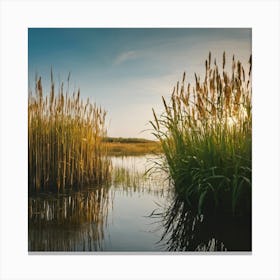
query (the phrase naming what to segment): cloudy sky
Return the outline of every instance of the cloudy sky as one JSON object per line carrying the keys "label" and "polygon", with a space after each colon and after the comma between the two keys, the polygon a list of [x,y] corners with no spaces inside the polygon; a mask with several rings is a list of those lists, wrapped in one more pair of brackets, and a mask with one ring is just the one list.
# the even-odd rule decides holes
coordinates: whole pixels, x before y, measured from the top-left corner
{"label": "cloudy sky", "polygon": [[72,73],[70,86],[73,91],[80,88],[82,97],[89,97],[95,102],[103,107],[108,113],[108,136],[123,137],[132,137],[151,138],[149,121],[152,117],[152,107],[159,113],[162,111],[161,96],[168,97],[177,81],[181,80],[183,72],[187,72],[187,80],[193,81],[194,72],[204,75],[204,62],[211,50],[212,58],[216,57],[218,64],[222,59],[222,52],[226,51],[228,60],[234,54],[237,59],[246,64],[251,53],[251,29],[193,29],[185,28],[177,29],[113,28],[109,29],[49,28],[31,28],[28,32],[28,61],[29,83],[30,89],[34,88],[35,73],[42,76],[43,88],[49,91],[50,75],[50,70],[53,69],[57,88],[60,82],[67,80],[68,72]]}

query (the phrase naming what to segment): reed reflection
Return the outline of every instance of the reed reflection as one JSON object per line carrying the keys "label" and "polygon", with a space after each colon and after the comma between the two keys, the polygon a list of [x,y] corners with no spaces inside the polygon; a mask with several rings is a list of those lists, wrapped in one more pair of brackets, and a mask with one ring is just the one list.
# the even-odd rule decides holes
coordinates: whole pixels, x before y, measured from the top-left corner
{"label": "reed reflection", "polygon": [[29,251],[82,251],[102,249],[102,241],[104,237],[104,230],[107,224],[108,209],[110,202],[108,192],[108,188],[104,187],[99,187],[81,192],[77,192],[54,196],[39,195],[29,198]]}
{"label": "reed reflection", "polygon": [[[136,229],[141,228],[141,232],[150,231],[150,225],[145,223],[147,221],[141,218],[148,214],[146,207],[151,210],[156,200],[164,200],[168,193],[168,183],[162,179],[167,177],[157,173],[150,174],[146,174],[146,157],[123,158],[116,158],[113,167],[110,180],[110,184],[102,186],[97,186],[77,191],[66,190],[61,194],[47,193],[35,194],[29,193],[28,209],[29,213],[29,251],[107,251],[116,249],[123,250],[128,249],[124,243],[122,247],[115,243],[122,239],[121,235],[129,234],[131,230],[135,231],[126,242],[129,244],[135,244],[135,248],[146,250],[145,244],[149,243],[154,238],[156,243],[156,237],[144,237],[140,234],[135,240]],[[134,221],[139,221],[139,224],[135,223],[135,228],[128,228]],[[143,241],[143,246],[139,246],[139,238]],[[132,200],[134,208],[128,211],[131,206]],[[132,210],[135,216],[131,217]],[[125,225],[128,220],[130,225]],[[150,250],[155,250],[151,245]],[[128,248],[130,251],[134,248]]]}
{"label": "reed reflection", "polygon": [[195,213],[190,210],[188,204],[183,199],[176,195],[175,194],[168,208],[161,212],[152,213],[151,217],[159,219],[164,228],[164,232],[159,243],[169,251],[251,251],[251,221],[245,220],[238,217],[230,218],[217,213],[209,215],[205,214],[204,215]]}

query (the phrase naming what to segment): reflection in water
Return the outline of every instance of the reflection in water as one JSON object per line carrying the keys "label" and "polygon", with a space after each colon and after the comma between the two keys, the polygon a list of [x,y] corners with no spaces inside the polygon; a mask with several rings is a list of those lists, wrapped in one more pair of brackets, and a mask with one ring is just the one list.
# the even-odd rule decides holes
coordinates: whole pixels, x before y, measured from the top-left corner
{"label": "reflection in water", "polygon": [[29,203],[28,207],[29,215],[29,251],[147,251],[158,250],[156,243],[160,237],[161,232],[155,233],[154,227],[146,217],[156,206],[155,202],[163,203],[167,194],[164,187],[165,182],[160,178],[155,175],[145,175],[145,172],[148,168],[146,164],[147,157],[130,157],[126,158],[112,158],[114,166],[111,185],[107,186],[96,186],[80,192],[70,192],[58,195],[51,195],[41,194],[33,196],[29,195]]}
{"label": "reflection in water", "polygon": [[[86,247],[89,250],[102,250],[102,241],[104,237],[104,226],[106,228],[109,202],[108,188],[103,187],[90,190],[66,194],[57,196],[45,196],[29,197],[29,250],[34,251],[62,251],[85,250]],[[86,236],[84,233],[86,228]]]}
{"label": "reflection in water", "polygon": [[152,161],[154,158],[150,156],[140,157],[128,157],[112,157],[113,167],[112,184],[115,189],[121,190],[129,195],[133,192],[142,193],[142,194],[147,193],[160,196],[167,196],[169,189],[169,182],[167,179],[167,174],[155,172],[147,172],[153,165]]}
{"label": "reflection in water", "polygon": [[241,219],[237,217],[233,218],[228,216],[224,217],[218,213],[210,216],[195,214],[190,211],[187,203],[178,197],[175,196],[171,201],[170,206],[164,211],[160,213],[153,213],[151,217],[159,219],[163,223],[164,231],[160,243],[169,251],[251,251],[251,218]]}
{"label": "reflection in water", "polygon": [[131,157],[121,158],[112,158],[113,166],[112,180],[110,186],[97,186],[78,192],[70,192],[58,195],[49,194],[30,195],[28,203],[29,223],[28,247],[30,251],[141,251],[251,251],[251,219],[243,220],[236,218],[223,217],[219,214],[210,216],[204,216],[190,212],[187,204],[170,190],[166,174],[160,173],[145,173],[150,167],[151,158],[143,157]]}

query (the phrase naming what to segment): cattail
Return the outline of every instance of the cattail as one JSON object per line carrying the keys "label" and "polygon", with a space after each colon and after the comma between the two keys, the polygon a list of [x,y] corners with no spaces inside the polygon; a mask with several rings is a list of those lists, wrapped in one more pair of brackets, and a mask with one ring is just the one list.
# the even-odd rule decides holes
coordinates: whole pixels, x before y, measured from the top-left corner
{"label": "cattail", "polygon": [[227,85],[225,88],[225,94],[226,106],[228,110],[230,106],[231,91],[231,87]]}
{"label": "cattail", "polygon": [[225,72],[223,72],[223,76],[225,85],[228,85],[228,78]]}
{"label": "cattail", "polygon": [[250,55],[249,62],[249,78],[251,75],[252,61],[252,55]]}
{"label": "cattail", "polygon": [[235,57],[233,54],[232,63],[232,80],[234,80],[234,75],[236,66]]}
{"label": "cattail", "polygon": [[238,78],[241,82],[241,64],[239,60],[237,63],[237,70]]}

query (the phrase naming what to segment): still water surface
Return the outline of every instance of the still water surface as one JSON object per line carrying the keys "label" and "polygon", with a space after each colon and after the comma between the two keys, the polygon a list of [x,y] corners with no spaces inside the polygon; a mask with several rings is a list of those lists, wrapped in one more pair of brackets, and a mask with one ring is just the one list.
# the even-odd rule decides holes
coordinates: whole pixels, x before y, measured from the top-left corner
{"label": "still water surface", "polygon": [[58,195],[48,194],[41,194],[29,197],[29,223],[28,246],[29,251],[97,251],[120,252],[185,251],[251,251],[251,221],[234,219],[217,215],[209,217],[191,213],[187,204],[174,194],[166,175],[162,172],[155,172],[145,175],[145,171],[151,167],[152,157],[147,156],[143,157],[127,157],[123,158],[117,157],[112,158],[113,168],[113,173],[110,185],[89,187],[79,192],[70,192]]}
{"label": "still water surface", "polygon": [[163,174],[156,174],[152,176],[142,176],[150,166],[150,156],[144,157],[116,157],[112,158],[114,173],[111,186],[92,187],[80,192],[76,192],[60,195],[37,195],[29,198],[29,251],[153,251],[165,250],[164,246],[158,243],[161,238],[163,231],[160,226],[160,222],[148,216],[166,205],[168,197],[168,185]]}

